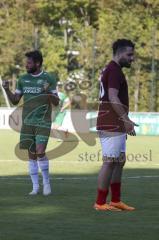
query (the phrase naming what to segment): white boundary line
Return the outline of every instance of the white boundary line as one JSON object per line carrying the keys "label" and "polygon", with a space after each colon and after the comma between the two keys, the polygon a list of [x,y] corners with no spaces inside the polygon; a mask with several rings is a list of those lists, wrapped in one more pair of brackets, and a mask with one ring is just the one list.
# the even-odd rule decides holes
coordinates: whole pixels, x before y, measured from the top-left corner
{"label": "white boundary line", "polygon": [[[74,160],[75,161],[71,160],[64,160],[53,159],[49,160],[50,162],[55,163],[71,163],[78,164],[76,163],[81,164],[87,164],[98,163],[102,163],[102,159],[98,161],[84,161],[80,160],[82,161]],[[0,159],[0,163],[3,162],[20,162],[24,163],[25,161],[26,163],[30,160],[13,159],[9,159],[5,160],[4,159]],[[126,164],[134,164],[134,163],[139,165],[142,164],[142,165],[152,163],[151,161],[147,161],[143,162],[145,161],[141,162],[143,161],[139,162],[135,161],[131,162],[127,161]],[[151,164],[151,166],[159,166],[159,162],[157,165],[157,163],[155,164]]]}
{"label": "white boundary line", "polygon": [[[53,180],[81,180],[98,179],[95,177],[54,177],[49,179]],[[10,181],[17,180],[30,180],[30,179],[29,175],[28,177],[14,177],[13,175],[9,177],[7,176],[2,176],[1,175],[0,180],[12,180]],[[159,178],[159,175],[144,175],[146,176],[142,175],[144,176],[137,176],[123,177],[123,179],[135,179],[150,178]]]}

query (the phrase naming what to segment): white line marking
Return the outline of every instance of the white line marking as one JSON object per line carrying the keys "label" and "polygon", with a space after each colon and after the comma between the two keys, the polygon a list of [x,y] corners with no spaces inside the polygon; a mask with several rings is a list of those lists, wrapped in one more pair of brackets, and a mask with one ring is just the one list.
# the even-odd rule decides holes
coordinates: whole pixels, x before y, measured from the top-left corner
{"label": "white line marking", "polygon": [[[51,161],[49,162],[56,163],[65,163],[69,164],[67,163],[80,164],[95,164],[100,163],[101,165],[102,161],[103,160],[95,161],[97,160],[93,161],[88,160],[90,161],[88,161],[68,160],[69,161],[65,160],[52,159],[48,161]],[[151,166],[159,166],[159,164],[155,163],[157,164],[152,164],[152,163],[148,161],[146,162],[131,162],[127,161],[126,164],[129,165],[137,164],[140,165],[140,164],[142,165],[146,165],[151,164]],[[3,162],[1,163],[6,162],[4,163],[9,162],[17,162],[22,163],[26,162],[26,164],[29,160],[13,159],[9,159],[5,160],[0,159],[0,163]]]}
{"label": "white line marking", "polygon": [[[49,179],[54,180],[88,180],[97,179],[97,177],[53,177],[52,179],[52,177]],[[28,177],[19,177],[9,176],[11,177],[6,176],[2,176],[1,175],[0,180],[9,180],[13,181],[14,180],[30,180],[30,179],[29,175]],[[131,176],[123,177],[123,179],[134,179],[149,178],[159,178],[159,175],[152,175],[154,176],[148,175],[143,176],[145,175],[141,176]]]}
{"label": "white line marking", "polygon": [[135,176],[127,177],[123,177],[123,179],[134,179],[147,178],[159,178],[159,175],[152,175],[154,176],[149,175],[145,176],[147,175],[143,176]]}

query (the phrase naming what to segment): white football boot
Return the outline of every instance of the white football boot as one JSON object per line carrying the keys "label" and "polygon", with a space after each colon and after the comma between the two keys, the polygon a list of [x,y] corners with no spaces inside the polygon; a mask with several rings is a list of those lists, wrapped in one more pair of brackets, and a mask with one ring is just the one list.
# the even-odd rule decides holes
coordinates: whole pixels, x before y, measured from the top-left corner
{"label": "white football boot", "polygon": [[37,195],[39,192],[39,186],[33,186],[33,190],[28,194],[30,195]]}
{"label": "white football boot", "polygon": [[51,187],[49,183],[48,184],[44,184],[43,187],[43,195],[47,196],[51,194]]}

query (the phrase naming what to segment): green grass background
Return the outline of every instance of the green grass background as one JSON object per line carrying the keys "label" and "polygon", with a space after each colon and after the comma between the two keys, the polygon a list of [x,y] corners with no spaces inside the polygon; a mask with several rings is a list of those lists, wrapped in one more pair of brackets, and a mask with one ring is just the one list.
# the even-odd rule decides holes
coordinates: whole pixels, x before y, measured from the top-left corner
{"label": "green grass background", "polygon": [[[0,212],[1,216],[0,221],[0,240],[48,240],[72,240],[76,239],[89,240],[103,240],[107,239],[118,240],[126,240],[130,239],[141,240],[157,240],[159,231],[158,226],[159,216],[159,150],[158,137],[129,137],[127,143],[127,153],[129,158],[125,167],[123,177],[123,201],[131,204],[136,207],[136,211],[132,212],[97,212],[92,207],[96,197],[96,189],[98,172],[102,163],[101,158],[101,152],[99,159],[97,154],[100,150],[100,145],[98,139],[96,139],[96,145],[90,146],[82,141],[76,142],[77,145],[70,153],[63,155],[63,152],[73,146],[74,142],[68,142],[63,145],[63,150],[60,157],[54,159],[53,152],[50,161],[51,182],[53,187],[53,195],[46,197],[40,195],[32,197],[27,195],[31,188],[31,184],[27,172],[27,161],[23,161],[17,158],[15,154],[15,146],[18,142],[19,138],[19,134],[9,130],[0,130]],[[48,150],[54,149],[62,144],[55,139],[49,139]],[[147,154],[147,161],[144,161],[143,154]],[[132,162],[132,153],[135,159]],[[139,158],[137,154],[141,154],[140,160]],[[83,159],[80,158],[82,153]]]}

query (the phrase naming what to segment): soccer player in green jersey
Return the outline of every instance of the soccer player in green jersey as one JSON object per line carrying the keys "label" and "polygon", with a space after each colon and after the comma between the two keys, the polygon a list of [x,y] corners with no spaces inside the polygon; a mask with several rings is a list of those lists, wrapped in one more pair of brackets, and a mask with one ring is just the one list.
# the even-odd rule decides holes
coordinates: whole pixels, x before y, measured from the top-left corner
{"label": "soccer player in green jersey", "polygon": [[40,168],[42,173],[43,181],[43,194],[47,195],[51,194],[51,189],[49,177],[49,162],[45,152],[51,128],[51,123],[52,103],[55,107],[59,104],[59,100],[58,95],[56,89],[56,80],[51,77],[48,73],[42,70],[43,57],[40,51],[36,50],[25,54],[26,58],[26,67],[27,73],[19,78],[17,83],[17,87],[15,93],[12,93],[9,88],[9,81],[3,81],[3,86],[10,101],[14,105],[18,104],[23,95],[22,129],[21,127],[20,142],[20,149],[28,149],[29,165],[29,173],[31,177],[33,188],[29,194],[34,195],[38,194],[39,188],[38,169]]}
{"label": "soccer player in green jersey", "polygon": [[58,105],[56,112],[55,110],[55,115],[53,121],[53,129],[59,130],[57,129],[59,129],[63,131],[64,131],[65,138],[67,138],[69,134],[67,128],[62,126],[66,114],[66,110],[71,106],[71,102],[70,100],[67,91],[66,94],[63,90],[63,84],[60,82],[58,82],[57,85],[58,94],[60,102],[59,100],[59,107]]}

